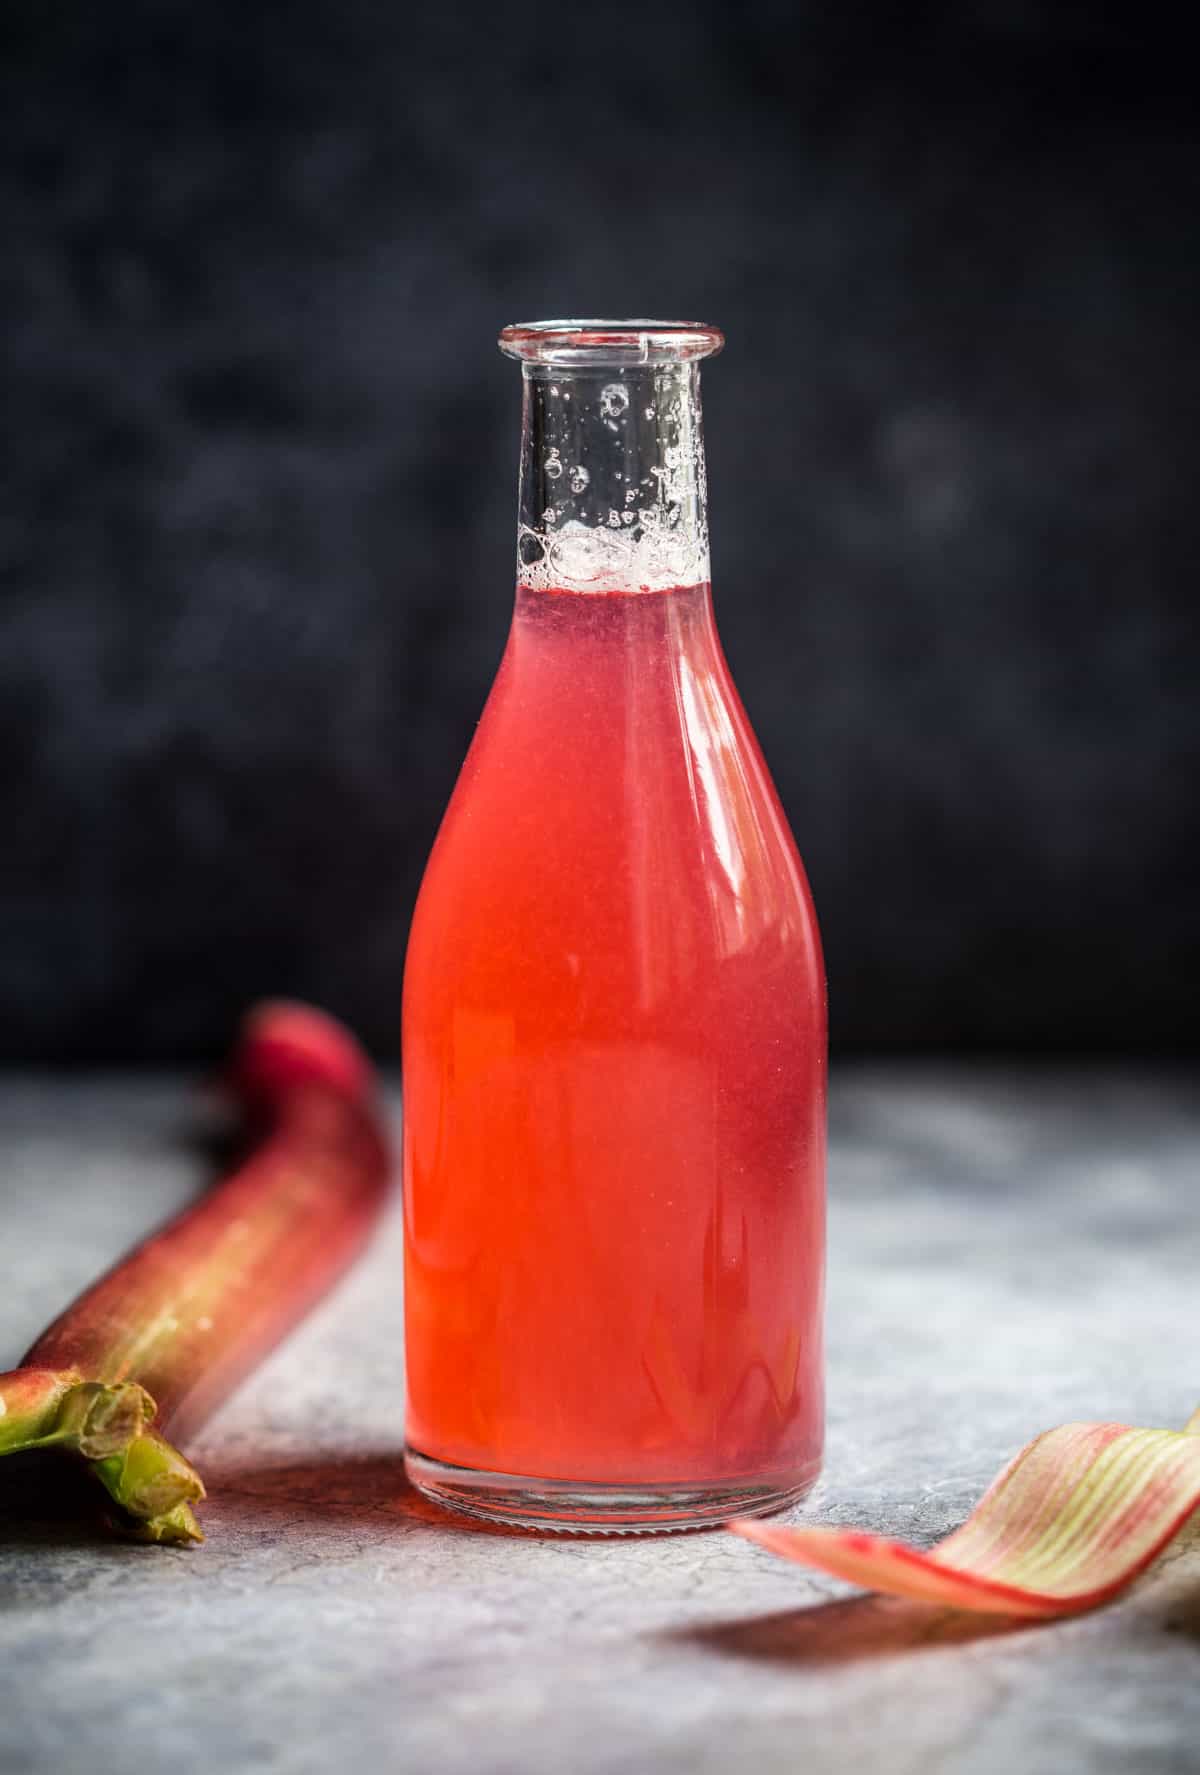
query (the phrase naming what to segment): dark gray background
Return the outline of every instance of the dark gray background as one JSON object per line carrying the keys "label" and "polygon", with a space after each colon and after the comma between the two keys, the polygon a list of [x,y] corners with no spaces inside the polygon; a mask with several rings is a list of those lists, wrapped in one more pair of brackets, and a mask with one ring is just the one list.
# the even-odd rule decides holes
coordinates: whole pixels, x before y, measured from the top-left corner
{"label": "dark gray background", "polygon": [[405,930],[422,863],[501,650],[511,595],[519,377],[493,347],[501,322],[566,312],[682,314],[723,324],[731,344],[706,374],[717,596],[724,641],[806,856],[827,939],[835,1036],[842,1048],[1165,1049],[1196,1044],[1198,679],[1196,624],[1200,144],[1191,61],[1142,8],[965,0],[938,6],[799,3],[609,8],[440,6],[418,21],[368,0],[124,0],[112,7],[9,0],[2,14],[4,401],[0,635],[0,1043],[9,1061],[168,1061],[213,1053],[247,998],[266,990],[313,995],[394,1055]]}

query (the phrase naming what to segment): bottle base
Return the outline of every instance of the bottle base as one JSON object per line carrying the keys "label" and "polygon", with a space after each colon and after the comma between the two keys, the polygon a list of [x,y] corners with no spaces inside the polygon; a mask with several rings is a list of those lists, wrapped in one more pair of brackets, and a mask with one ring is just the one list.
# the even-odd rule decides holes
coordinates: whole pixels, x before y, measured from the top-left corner
{"label": "bottle base", "polygon": [[409,1447],[405,1455],[406,1473],[418,1492],[443,1508],[487,1522],[536,1531],[564,1534],[635,1535],[718,1527],[735,1517],[774,1514],[804,1499],[821,1470],[819,1461],[776,1481],[733,1480],[708,1484],[619,1485],[550,1480],[489,1472],[444,1463]]}

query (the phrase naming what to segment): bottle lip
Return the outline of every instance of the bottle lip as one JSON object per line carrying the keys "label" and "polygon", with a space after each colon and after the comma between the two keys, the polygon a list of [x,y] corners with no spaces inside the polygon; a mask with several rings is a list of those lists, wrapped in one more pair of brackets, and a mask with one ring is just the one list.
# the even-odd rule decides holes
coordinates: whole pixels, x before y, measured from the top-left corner
{"label": "bottle lip", "polygon": [[504,354],[525,363],[567,366],[603,366],[640,365],[693,361],[717,354],[725,344],[722,331],[706,323],[671,320],[635,319],[555,319],[511,324],[500,331],[499,346]]}

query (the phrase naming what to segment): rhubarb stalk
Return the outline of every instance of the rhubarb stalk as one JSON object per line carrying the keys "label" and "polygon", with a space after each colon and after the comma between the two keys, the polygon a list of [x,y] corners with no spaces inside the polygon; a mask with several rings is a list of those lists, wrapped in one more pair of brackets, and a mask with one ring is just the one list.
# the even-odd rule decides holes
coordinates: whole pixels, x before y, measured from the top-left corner
{"label": "rhubarb stalk", "polygon": [[823,1570],[883,1593],[970,1610],[1043,1618],[1082,1612],[1114,1598],[1151,1564],[1200,1505],[1200,1414],[1198,1410],[1182,1432],[1133,1428],[1111,1423],[1073,1423],[1044,1433],[1022,1449],[995,1480],[964,1525],[928,1552],[866,1531],[816,1526],[784,1527],[746,1520],[730,1523],[732,1531],[791,1561]]}
{"label": "rhubarb stalk", "polygon": [[89,1289],[39,1337],[17,1369],[0,1376],[0,1454],[57,1448],[82,1459],[110,1496],[116,1525],[144,1540],[180,1543],[203,1538],[191,1508],[205,1493],[198,1473],[163,1435],[188,1436],[326,1291],[359,1252],[388,1194],[390,1159],[371,1068],[351,1036],[331,1018],[302,1005],[271,1002],[248,1016],[224,1081],[242,1115],[246,1144],[241,1162],[199,1201],[141,1244]]}

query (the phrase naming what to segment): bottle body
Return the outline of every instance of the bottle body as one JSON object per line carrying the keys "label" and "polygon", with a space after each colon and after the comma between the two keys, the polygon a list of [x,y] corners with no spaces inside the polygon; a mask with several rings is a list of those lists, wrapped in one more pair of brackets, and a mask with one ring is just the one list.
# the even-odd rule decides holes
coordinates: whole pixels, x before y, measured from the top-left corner
{"label": "bottle body", "polygon": [[520,583],[507,650],[428,865],[411,932],[403,1001],[408,1468],[420,1487],[457,1506],[504,1520],[576,1528],[686,1526],[777,1505],[803,1492],[819,1468],[823,1420],[825,991],[815,916],[794,842],[720,650],[707,583],[588,589]]}

